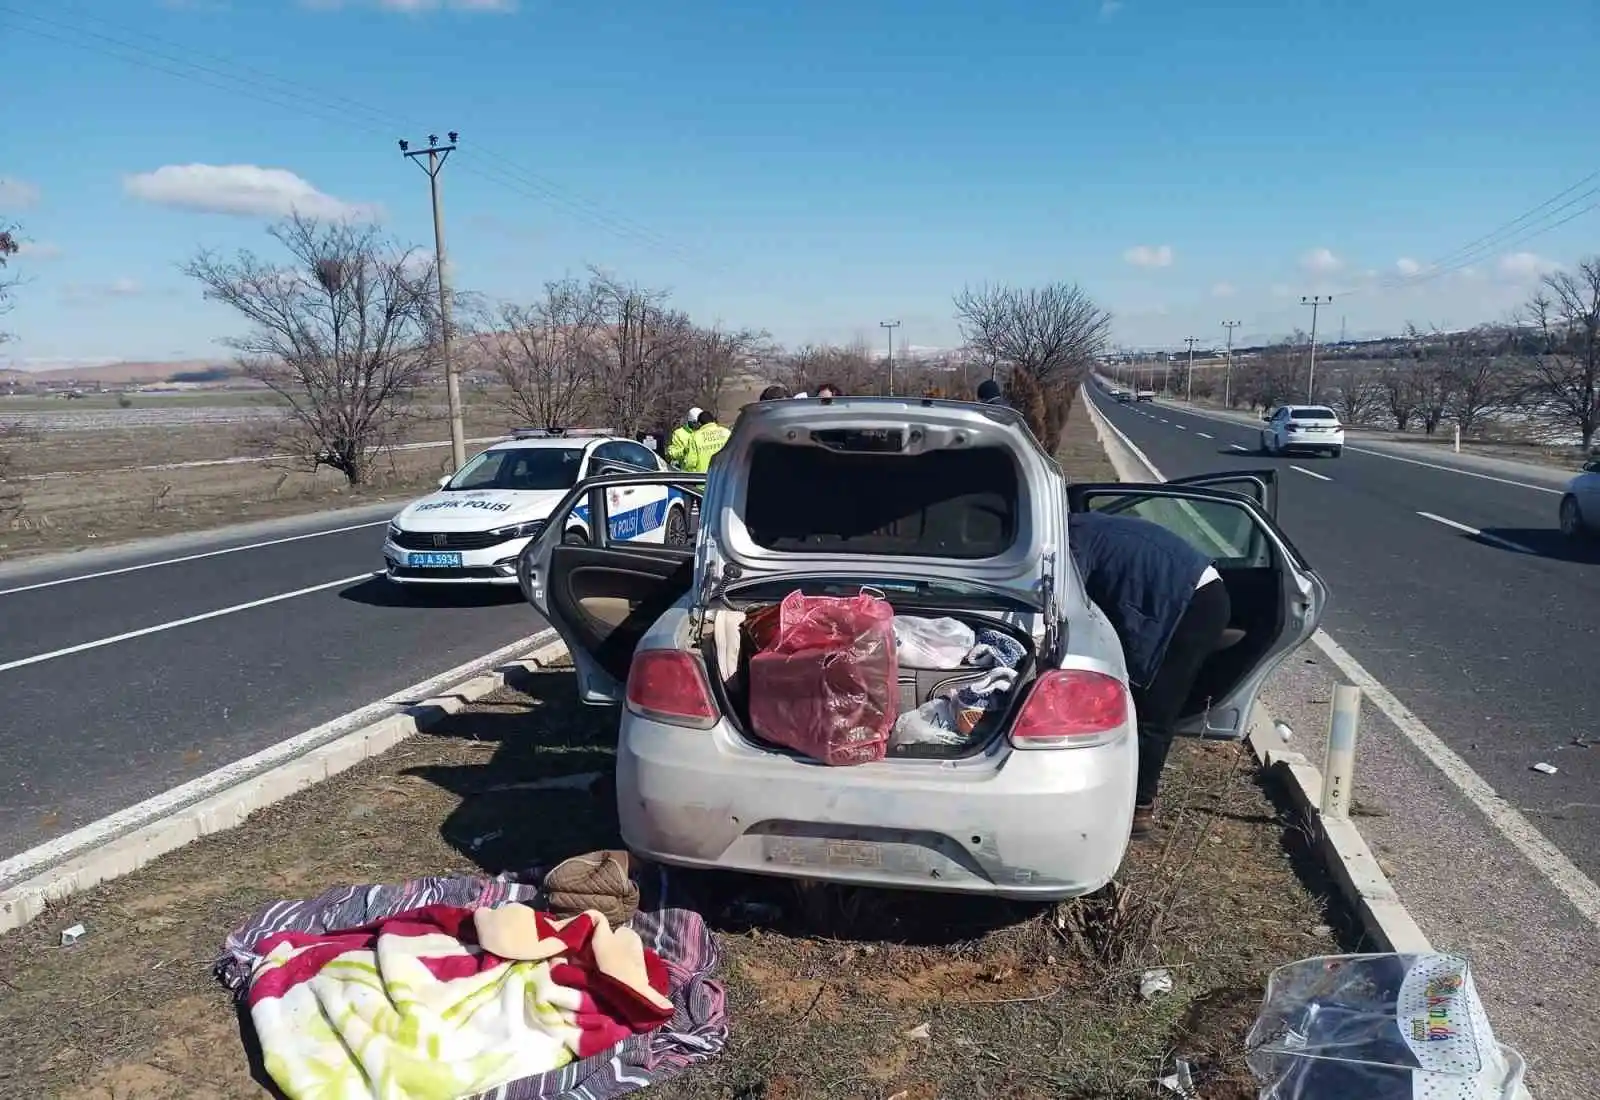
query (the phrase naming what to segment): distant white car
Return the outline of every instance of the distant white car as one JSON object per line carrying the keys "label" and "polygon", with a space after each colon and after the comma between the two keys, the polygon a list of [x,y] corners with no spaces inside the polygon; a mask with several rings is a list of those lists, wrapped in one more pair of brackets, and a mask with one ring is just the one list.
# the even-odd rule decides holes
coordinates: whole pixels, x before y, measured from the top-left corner
{"label": "distant white car", "polygon": [[[391,520],[383,549],[386,577],[397,584],[517,584],[516,564],[524,548],[543,531],[552,510],[580,480],[602,473],[660,473],[668,468],[655,452],[632,440],[598,432],[573,430],[568,432],[526,431],[473,457],[455,474],[440,480],[440,490],[409,505]],[[688,546],[692,542],[690,499],[676,488],[646,486],[612,489],[606,503],[610,541]],[[572,509],[564,522],[560,541],[578,545],[593,542],[587,503]]]}
{"label": "distant white car", "polygon": [[1559,522],[1562,533],[1572,539],[1588,537],[1600,528],[1600,458],[1591,458],[1584,466],[1581,472],[1571,479],[1564,490],[1559,507]]}
{"label": "distant white car", "polygon": [[1340,457],[1345,440],[1345,431],[1335,411],[1324,406],[1307,406],[1288,405],[1279,407],[1263,419],[1265,425],[1260,434],[1261,451],[1270,454],[1287,455],[1294,452],[1320,452],[1335,457]]}

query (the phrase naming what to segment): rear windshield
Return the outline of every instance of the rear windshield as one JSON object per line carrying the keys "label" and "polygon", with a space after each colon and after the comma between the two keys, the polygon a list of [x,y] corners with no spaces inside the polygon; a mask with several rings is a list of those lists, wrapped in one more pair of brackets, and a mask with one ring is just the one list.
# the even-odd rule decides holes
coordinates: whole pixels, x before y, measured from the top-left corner
{"label": "rear windshield", "polygon": [[1324,407],[1298,407],[1291,410],[1291,418],[1298,420],[1337,420],[1337,416],[1332,409]]}
{"label": "rear windshield", "polygon": [[1000,448],[942,451],[910,456],[894,454],[841,454],[817,447],[762,443],[753,448],[744,522],[756,545],[780,553],[839,553],[979,559],[997,556],[1010,549],[1017,536],[1020,491],[1018,467],[1009,452]]}

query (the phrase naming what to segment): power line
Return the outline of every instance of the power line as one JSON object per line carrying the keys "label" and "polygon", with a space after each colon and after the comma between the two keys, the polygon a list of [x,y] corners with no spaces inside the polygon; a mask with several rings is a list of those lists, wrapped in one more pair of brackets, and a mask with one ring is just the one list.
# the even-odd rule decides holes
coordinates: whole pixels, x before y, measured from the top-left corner
{"label": "power line", "polygon": [[[142,67],[339,125],[387,135],[408,124],[393,114],[346,96],[324,93],[240,61],[217,54],[198,54],[228,67],[224,70],[158,49],[0,4],[0,11],[81,37],[69,37],[32,26],[13,24],[14,28],[52,41]],[[460,169],[525,196],[552,203],[614,235],[633,240],[686,261],[705,264],[705,258],[623,215],[611,213],[589,200],[565,192],[561,187],[490,149],[475,149]],[[94,16],[95,21],[175,49],[159,37]],[[367,117],[368,122],[329,110],[329,104],[341,104]],[[253,80],[240,76],[241,72],[254,74],[263,79]],[[95,39],[99,46],[81,39]]]}

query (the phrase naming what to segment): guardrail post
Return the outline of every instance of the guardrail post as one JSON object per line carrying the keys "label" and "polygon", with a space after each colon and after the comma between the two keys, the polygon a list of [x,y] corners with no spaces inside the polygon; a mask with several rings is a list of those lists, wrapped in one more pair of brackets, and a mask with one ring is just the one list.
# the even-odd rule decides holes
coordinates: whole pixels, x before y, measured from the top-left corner
{"label": "guardrail post", "polygon": [[1453,449],[1455,453],[1460,453],[1460,427],[1458,423],[1454,428]]}
{"label": "guardrail post", "polygon": [[1358,687],[1341,684],[1335,686],[1328,730],[1326,750],[1322,773],[1321,812],[1324,817],[1341,820],[1347,819],[1351,798],[1356,740],[1359,729],[1362,693]]}

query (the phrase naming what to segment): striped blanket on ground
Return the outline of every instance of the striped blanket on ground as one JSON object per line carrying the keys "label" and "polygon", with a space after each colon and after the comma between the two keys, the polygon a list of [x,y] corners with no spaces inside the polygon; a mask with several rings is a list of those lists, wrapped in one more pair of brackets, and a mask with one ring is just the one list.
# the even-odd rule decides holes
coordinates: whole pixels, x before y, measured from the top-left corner
{"label": "striped blanket on ground", "polygon": [[[652,872],[652,905],[640,911],[630,925],[666,966],[673,1016],[668,1025],[644,1035],[630,1035],[609,1049],[546,1072],[513,1080],[481,1095],[494,1100],[611,1100],[670,1078],[690,1066],[716,1055],[726,1045],[728,1030],[722,987],[710,978],[720,960],[716,944],[697,913],[669,906],[666,872]],[[537,872],[492,879],[470,876],[420,878],[396,885],[366,885],[337,888],[308,901],[285,901],[268,904],[228,936],[215,970],[218,978],[243,1000],[253,974],[265,958],[257,949],[273,935],[290,932],[316,935],[368,925],[394,915],[432,905],[464,907],[499,906],[515,900],[537,907],[540,902]]]}

